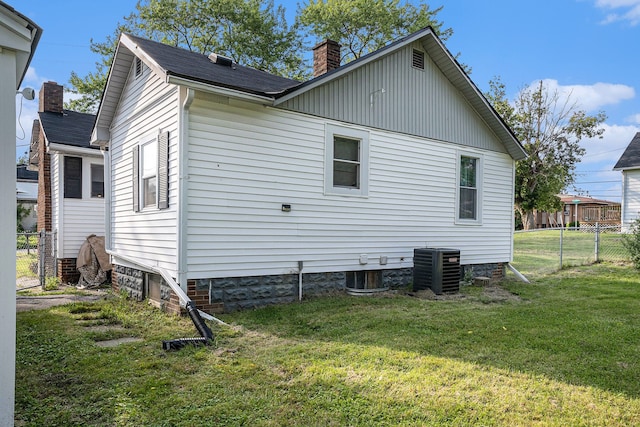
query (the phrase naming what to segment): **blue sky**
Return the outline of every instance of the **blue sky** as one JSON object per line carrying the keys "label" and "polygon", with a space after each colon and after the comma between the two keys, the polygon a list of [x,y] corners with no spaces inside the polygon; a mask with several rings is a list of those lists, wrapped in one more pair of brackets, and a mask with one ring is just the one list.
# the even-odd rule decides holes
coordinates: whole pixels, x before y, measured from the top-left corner
{"label": "blue sky", "polygon": [[[582,141],[588,152],[579,166],[577,185],[593,197],[611,200],[621,200],[621,174],[610,170],[635,134],[640,131],[640,56],[637,52],[640,41],[640,0],[486,0],[443,0],[428,2],[432,8],[445,6],[437,17],[455,32],[445,44],[453,54],[461,53],[459,60],[472,68],[471,78],[482,91],[487,91],[489,80],[498,75],[506,85],[508,96],[512,98],[523,88],[542,80],[592,115],[603,110],[607,115],[604,139]],[[38,90],[43,82],[52,80],[67,86],[71,70],[83,75],[95,70],[96,57],[89,49],[90,39],[101,41],[113,32],[118,21],[134,10],[136,0],[111,0],[107,3],[82,0],[66,0],[62,2],[47,0],[4,0],[34,21],[45,30],[22,86]],[[21,113],[16,132],[17,153],[22,155],[28,148],[32,120],[36,117],[37,101],[21,101],[22,96],[16,96],[17,107]],[[299,2],[275,0],[276,4],[283,4],[292,20]]]}

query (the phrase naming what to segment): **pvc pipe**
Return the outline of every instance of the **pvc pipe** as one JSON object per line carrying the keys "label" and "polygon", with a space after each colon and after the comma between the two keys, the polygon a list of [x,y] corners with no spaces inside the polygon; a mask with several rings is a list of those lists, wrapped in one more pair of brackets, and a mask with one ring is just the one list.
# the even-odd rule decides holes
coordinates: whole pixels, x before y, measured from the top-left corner
{"label": "pvc pipe", "polygon": [[512,271],[515,274],[518,279],[525,283],[530,283],[530,281],[514,267],[509,263],[507,263],[507,266],[511,272]]}
{"label": "pvc pipe", "polygon": [[303,267],[303,261],[298,261],[298,267],[299,295],[299,301],[302,301],[303,293],[303,275],[302,271]]}

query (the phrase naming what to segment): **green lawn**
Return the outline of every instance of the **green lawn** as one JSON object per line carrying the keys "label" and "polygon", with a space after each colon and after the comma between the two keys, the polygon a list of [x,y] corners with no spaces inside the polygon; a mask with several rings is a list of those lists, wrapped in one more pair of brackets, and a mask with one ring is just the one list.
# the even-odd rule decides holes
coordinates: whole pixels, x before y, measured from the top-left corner
{"label": "green lawn", "polygon": [[[343,426],[452,426],[486,425],[521,426],[640,426],[640,275],[624,265],[600,264],[570,269],[525,284],[508,280],[502,285],[511,292],[511,299],[479,287],[463,287],[465,298],[442,301],[425,300],[401,294],[367,297],[335,296],[221,316],[233,328],[215,326],[216,346],[163,352],[161,340],[196,335],[190,320],[169,317],[143,304],[135,304],[119,298],[92,304],[79,304],[42,311],[19,313],[17,336],[16,426],[116,425],[121,426]],[[95,341],[126,336],[139,337],[142,341],[111,348],[99,348]]]}
{"label": "green lawn", "polygon": [[[561,233],[559,229],[543,229],[530,232],[517,232],[514,236],[514,259],[512,264],[521,272],[527,276],[540,276],[552,273],[560,269],[560,243]],[[571,230],[564,230],[562,234],[562,266],[566,267],[592,264],[595,260],[595,233]],[[599,261],[626,262],[630,260],[627,252],[622,245],[623,236],[618,233],[612,233],[602,232],[599,237]]]}

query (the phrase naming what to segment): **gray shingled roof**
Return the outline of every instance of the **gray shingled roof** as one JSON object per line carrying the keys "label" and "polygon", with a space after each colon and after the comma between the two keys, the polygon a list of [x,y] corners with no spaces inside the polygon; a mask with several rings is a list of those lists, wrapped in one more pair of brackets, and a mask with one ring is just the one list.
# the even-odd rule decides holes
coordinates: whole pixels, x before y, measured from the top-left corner
{"label": "gray shingled roof", "polygon": [[37,181],[38,179],[38,172],[27,169],[27,165],[18,164],[17,167],[16,174],[16,178],[19,180],[24,180]]}
{"label": "gray shingled roof", "polygon": [[613,169],[618,170],[636,168],[640,167],[640,132],[638,132],[631,141],[616,164]]}
{"label": "gray shingled roof", "polygon": [[95,120],[95,115],[66,110],[62,114],[50,112],[39,112],[39,118],[48,142],[86,148],[97,148],[90,145],[91,134]]}
{"label": "gray shingled roof", "polygon": [[186,79],[242,91],[259,95],[271,95],[280,93],[287,89],[298,86],[300,82],[234,63],[232,67],[214,63],[206,55],[127,34],[129,38],[133,41],[163,69],[167,74]]}

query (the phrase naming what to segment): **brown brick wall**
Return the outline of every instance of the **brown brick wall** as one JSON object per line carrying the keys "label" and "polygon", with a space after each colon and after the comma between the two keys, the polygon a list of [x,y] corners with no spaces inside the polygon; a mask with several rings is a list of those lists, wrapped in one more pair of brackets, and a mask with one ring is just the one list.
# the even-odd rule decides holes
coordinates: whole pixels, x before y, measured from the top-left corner
{"label": "brown brick wall", "polygon": [[[51,175],[50,156],[46,151],[44,136],[42,132],[38,132],[38,153],[39,163],[37,213],[37,231],[52,231],[52,218],[51,195]],[[36,126],[40,126],[39,121]]]}
{"label": "brown brick wall", "polygon": [[320,43],[313,48],[314,66],[313,65],[314,77],[319,76],[339,67],[341,58],[340,50],[341,46],[336,42],[331,40],[327,40],[321,43]]}
{"label": "brown brick wall", "polygon": [[58,277],[62,283],[66,283],[77,284],[80,278],[80,274],[76,268],[77,264],[76,265],[77,259],[75,258],[58,258],[57,263]]}
{"label": "brown brick wall", "polygon": [[63,113],[63,87],[55,82],[50,81],[43,83],[39,93],[39,112],[45,112]]}

